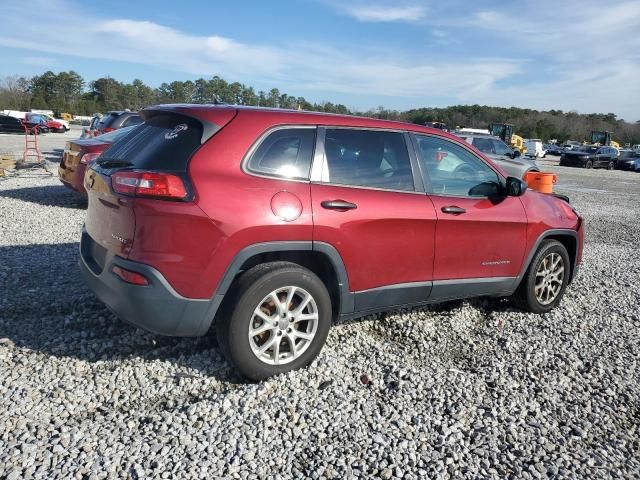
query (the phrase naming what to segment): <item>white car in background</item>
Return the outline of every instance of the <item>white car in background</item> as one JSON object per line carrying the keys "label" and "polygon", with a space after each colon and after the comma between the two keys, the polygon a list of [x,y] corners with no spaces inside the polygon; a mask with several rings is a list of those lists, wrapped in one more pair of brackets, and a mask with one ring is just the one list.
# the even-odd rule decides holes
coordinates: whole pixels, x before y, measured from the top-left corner
{"label": "white car in background", "polygon": [[524,144],[527,150],[526,154],[524,155],[536,158],[544,158],[546,155],[546,151],[544,147],[543,143],[541,139],[525,139]]}

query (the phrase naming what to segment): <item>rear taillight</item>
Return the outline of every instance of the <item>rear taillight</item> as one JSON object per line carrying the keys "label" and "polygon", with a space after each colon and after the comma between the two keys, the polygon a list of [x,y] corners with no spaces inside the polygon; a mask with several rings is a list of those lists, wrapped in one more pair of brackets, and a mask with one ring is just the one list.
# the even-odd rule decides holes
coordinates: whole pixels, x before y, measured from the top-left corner
{"label": "rear taillight", "polygon": [[116,130],[116,129],[109,127],[105,127],[102,131],[101,133],[106,133],[111,132]]}
{"label": "rear taillight", "polygon": [[96,153],[87,153],[83,154],[80,160],[80,163],[85,164],[87,164],[93,161],[99,157],[100,153]]}
{"label": "rear taillight", "polygon": [[115,274],[122,280],[127,283],[142,286],[150,285],[146,277],[139,273],[124,269],[118,266],[113,266],[112,271]]}
{"label": "rear taillight", "polygon": [[111,177],[112,188],[115,192],[130,196],[182,200],[186,199],[188,193],[182,178],[176,175],[152,172],[126,171],[114,173]]}

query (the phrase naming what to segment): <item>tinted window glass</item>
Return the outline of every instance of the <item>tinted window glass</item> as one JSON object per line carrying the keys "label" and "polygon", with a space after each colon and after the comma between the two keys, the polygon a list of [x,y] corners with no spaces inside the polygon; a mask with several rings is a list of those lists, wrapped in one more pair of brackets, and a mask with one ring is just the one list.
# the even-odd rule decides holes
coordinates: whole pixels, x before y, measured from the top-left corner
{"label": "tinted window glass", "polygon": [[91,121],[89,127],[91,129],[93,129],[97,127],[101,120],[99,117],[94,117]]}
{"label": "tinted window glass", "polygon": [[9,116],[2,116],[4,117],[0,117],[0,123],[7,125],[12,127],[21,126],[19,120],[13,117]]}
{"label": "tinted window glass", "polygon": [[126,135],[113,143],[101,156],[101,161],[114,160],[125,162],[136,168],[154,170],[182,172],[186,171],[188,161],[192,155],[201,145],[202,125],[196,119],[174,114],[160,114],[151,117],[144,123],[131,129]]}
{"label": "tinted window glass", "polygon": [[315,128],[288,128],[274,131],[265,138],[251,156],[247,166],[250,171],[257,173],[289,178],[308,179],[309,175],[315,139]]}
{"label": "tinted window glass", "polygon": [[416,136],[421,163],[430,180],[432,190],[434,194],[457,196],[488,196],[498,193],[499,175],[472,153],[466,149],[450,141],[434,137]]}
{"label": "tinted window glass", "polygon": [[403,134],[394,132],[341,129],[327,129],[325,139],[325,152],[327,164],[328,182],[338,184],[370,187],[397,190],[414,191],[414,184],[410,161]]}
{"label": "tinted window glass", "polygon": [[112,143],[126,136],[128,133],[132,131],[134,127],[126,127],[116,130],[100,135],[96,138],[100,140]]}
{"label": "tinted window glass", "polygon": [[115,113],[109,113],[102,117],[99,122],[99,126],[103,128],[109,126],[113,121],[113,120],[119,116],[119,114]]}
{"label": "tinted window glass", "polygon": [[[503,142],[499,140],[492,140],[494,148],[495,154],[498,155],[510,155],[511,153],[511,149]],[[535,150],[535,146],[533,146],[534,151]]]}
{"label": "tinted window glass", "polygon": [[486,154],[492,154],[494,153],[492,144],[491,139],[487,138],[474,138],[473,141],[473,145],[480,151]]}
{"label": "tinted window glass", "polygon": [[126,127],[131,126],[137,125],[143,122],[143,118],[137,115],[133,115],[135,116],[131,116],[123,122],[122,126]]}

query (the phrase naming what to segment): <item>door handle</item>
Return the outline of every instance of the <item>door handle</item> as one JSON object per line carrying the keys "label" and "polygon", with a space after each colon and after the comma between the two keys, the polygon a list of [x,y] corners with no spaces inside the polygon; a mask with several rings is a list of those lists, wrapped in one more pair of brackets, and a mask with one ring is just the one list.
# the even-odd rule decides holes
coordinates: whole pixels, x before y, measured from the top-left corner
{"label": "door handle", "polygon": [[357,205],[354,203],[342,200],[327,200],[321,202],[321,206],[326,209],[342,211],[356,209]]}
{"label": "door handle", "polygon": [[441,208],[441,209],[443,213],[458,215],[465,213],[466,213],[466,209],[456,206],[445,206]]}

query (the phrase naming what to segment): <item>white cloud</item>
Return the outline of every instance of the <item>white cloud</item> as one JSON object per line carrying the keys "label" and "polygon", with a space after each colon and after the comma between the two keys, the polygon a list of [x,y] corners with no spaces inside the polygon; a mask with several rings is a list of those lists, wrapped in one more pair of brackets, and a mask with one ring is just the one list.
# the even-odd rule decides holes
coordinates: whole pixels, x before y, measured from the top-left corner
{"label": "white cloud", "polygon": [[27,65],[35,66],[40,67],[50,67],[54,66],[57,62],[57,60],[51,57],[39,56],[27,56],[22,59],[22,62]]}
{"label": "white cloud", "polygon": [[[31,37],[7,36],[0,37],[0,45],[92,58],[126,61],[133,64],[161,66],[198,75],[219,75],[249,83],[258,78],[264,84],[277,85],[290,91],[316,91],[342,93],[360,96],[369,96],[375,104],[393,101],[393,97],[455,97],[458,91],[481,92],[519,71],[518,63],[496,59],[482,59],[460,62],[427,60],[380,49],[363,55],[358,52],[324,46],[301,44],[295,46],[253,45],[217,35],[197,36],[151,22],[126,19],[100,20],[89,18],[70,18],[66,26],[63,18],[57,18],[56,30],[74,26],[74,32],[84,45],[100,45],[108,38],[109,48],[79,48],[75,38],[59,38],[55,45],[31,41]],[[53,29],[43,19],[38,28],[47,31]]]}
{"label": "white cloud", "polygon": [[[362,108],[381,104],[391,107],[476,103],[537,108],[559,108],[566,110],[613,112],[629,120],[637,120],[640,116],[640,2],[613,2],[605,7],[594,1],[556,3],[552,0],[523,0],[499,11],[463,7],[464,15],[442,12],[449,4],[431,4],[428,17],[422,3],[404,4],[382,11],[371,5],[360,11],[362,21],[420,21],[415,28],[425,28],[424,44],[414,42],[405,49],[385,45],[382,38],[352,44],[332,46],[328,40],[320,44],[250,43],[217,34],[196,35],[148,21],[95,18],[69,6],[62,0],[36,0],[30,22],[24,22],[22,7],[12,4],[3,5],[4,28],[0,35],[0,45],[39,52],[27,58],[44,60],[50,54],[129,62],[142,78],[144,65],[197,75],[217,75],[263,88],[275,86],[294,94],[302,94],[313,100],[342,98],[342,102]],[[55,43],[38,41],[42,31],[74,31],[74,36],[57,35]],[[451,54],[442,46],[451,42],[458,54]],[[75,68],[72,62],[62,64],[60,68]],[[100,47],[108,36],[109,49]],[[533,16],[522,15],[523,10],[535,12]]]}
{"label": "white cloud", "polygon": [[110,50],[115,50],[120,59],[137,63],[147,63],[167,66],[195,74],[207,74],[229,72],[235,76],[243,76],[256,69],[256,65],[260,65],[259,69],[264,73],[270,75],[277,75],[283,67],[283,52],[279,49],[268,46],[250,45],[220,36],[194,36],[175,29],[156,24],[152,22],[119,19],[99,22],[91,34],[98,33],[108,33],[110,40]]}
{"label": "white cloud", "polygon": [[531,7],[531,11],[535,11],[535,15],[522,15],[523,4],[515,5],[511,10],[491,11],[478,11],[467,25],[482,30],[488,30],[497,35],[501,35],[512,44],[519,45],[529,53],[543,53],[558,61],[607,62],[624,57],[639,60],[640,40],[640,2],[611,2],[605,5],[601,2],[585,1],[556,2],[555,0],[542,0]]}
{"label": "white cloud", "polygon": [[423,19],[427,13],[425,7],[418,5],[395,6],[383,5],[357,5],[353,6],[346,6],[338,7],[346,14],[362,22],[415,22]]}

